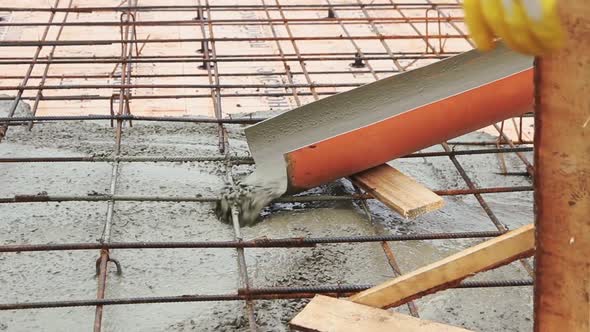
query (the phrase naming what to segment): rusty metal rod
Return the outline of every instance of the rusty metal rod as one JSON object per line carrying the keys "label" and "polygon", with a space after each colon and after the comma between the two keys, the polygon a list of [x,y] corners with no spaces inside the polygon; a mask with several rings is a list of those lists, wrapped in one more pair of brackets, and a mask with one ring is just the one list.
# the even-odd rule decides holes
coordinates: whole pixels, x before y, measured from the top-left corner
{"label": "rusty metal rod", "polygon": [[448,196],[478,194],[506,193],[509,192],[520,192],[533,191],[533,186],[516,186],[514,187],[503,187],[481,188],[458,189],[438,190],[433,191],[437,194],[441,196]]}
{"label": "rusty metal rod", "polygon": [[513,148],[500,148],[486,149],[464,150],[456,150],[436,152],[420,152],[401,157],[399,158],[422,157],[438,157],[454,155],[455,156],[464,155],[487,154],[493,153],[495,154],[500,153],[523,152],[532,152],[534,147],[515,147]]}
{"label": "rusty metal rod", "polygon": [[[61,8],[33,7],[0,7],[0,11],[19,12],[67,12],[80,13],[103,12],[113,11],[118,12],[131,10],[138,11],[196,11],[206,9],[214,11],[219,10],[265,10],[265,7],[261,5],[244,4],[240,5],[213,5],[205,6],[191,5],[129,6],[124,6],[112,7],[114,6],[94,7],[90,6],[86,7]],[[362,4],[362,7],[368,8],[387,9],[397,9],[395,8],[419,10],[431,8],[461,9],[460,4],[450,2],[446,3],[428,4],[417,2],[413,3],[403,3],[394,5],[382,3],[368,3]],[[330,5],[310,4],[293,4],[277,6],[273,5],[266,6],[266,9],[273,10],[292,10],[297,9],[328,10],[331,6],[343,10],[358,10],[359,5],[352,3],[348,4],[344,3]]]}
{"label": "rusty metal rod", "polygon": [[[214,57],[207,59],[199,56],[185,57],[171,57],[167,58],[155,57],[143,57],[124,60],[113,58],[97,58],[57,59],[59,58],[35,60],[29,58],[23,59],[0,58],[0,65],[15,65],[38,64],[102,64],[125,63],[194,63],[211,62],[215,63],[230,62],[262,62],[297,61],[301,60],[306,61],[350,61],[355,60],[360,57],[354,56],[319,56],[285,57],[284,59],[276,56],[266,55],[260,56],[242,57],[233,55],[225,57]],[[399,53],[386,56],[361,56],[360,60],[424,60],[433,59],[442,60],[459,53],[453,52],[451,53],[429,54],[425,55],[415,54],[407,54]]]}
{"label": "rusty metal rod", "polygon": [[[298,56],[297,54],[291,53],[284,53],[283,55],[270,53],[259,53],[255,54],[219,54],[214,57],[210,54],[209,59],[239,58],[243,58],[247,59],[252,58],[260,58],[273,57],[281,59]],[[205,58],[205,54],[200,55],[186,54],[169,54],[165,55],[143,55],[139,57],[133,57],[136,59],[169,59],[196,58],[201,59]],[[300,56],[309,57],[319,56],[322,57],[355,56],[357,52],[302,52]],[[56,60],[94,60],[114,59],[123,60],[119,58],[112,56],[68,56],[52,57]],[[425,54],[421,52],[411,51],[400,51],[391,53],[395,56],[427,56],[428,59],[433,54]],[[31,60],[31,57],[17,56],[12,56],[8,57],[0,57],[0,60],[12,61],[23,60]],[[390,55],[387,52],[362,52],[366,56],[381,56]],[[457,51],[441,52],[440,54],[456,55],[462,53]],[[48,59],[44,55],[43,57],[39,57],[39,59]]]}
{"label": "rusty metal rod", "polygon": [[[13,163],[62,162],[113,162],[117,161],[122,162],[213,162],[226,161],[228,157],[222,156],[116,156],[112,157],[102,156],[86,156],[64,157],[0,157],[0,163]],[[416,153],[400,157],[403,158],[442,157],[452,155],[465,155],[488,154],[506,153],[515,152],[529,152],[533,151],[533,147],[519,147],[517,148],[483,149],[479,150],[467,150],[447,152]],[[253,158],[246,156],[230,156],[229,159],[237,164],[253,164]]]}
{"label": "rusty metal rod", "polygon": [[[504,145],[509,145],[509,142],[504,140],[497,140],[493,141],[450,141],[446,144],[453,145],[478,146],[499,145],[497,144]],[[532,141],[522,141],[518,142],[513,142],[513,144],[517,144],[522,145],[522,144],[531,145],[535,143]]]}
{"label": "rusty metal rod", "polygon": [[0,245],[0,252],[6,253],[13,252],[63,251],[114,249],[205,249],[232,248],[282,248],[313,247],[320,244],[357,243],[380,242],[386,241],[395,242],[425,240],[440,240],[496,237],[505,233],[500,231],[484,231],[480,232],[462,232],[419,234],[407,234],[401,235],[389,234],[361,236],[319,237],[320,238],[307,237],[272,239],[265,238],[252,240],[176,242],[120,242],[98,243],[42,244],[30,244]]}
{"label": "rusty metal rod", "polygon": [[[364,24],[371,22],[382,24],[406,24],[410,22],[414,23],[441,22],[463,22],[465,17],[455,16],[451,16],[439,19],[431,17],[408,17],[404,18],[392,17],[351,17],[334,19],[326,18],[297,18],[275,19],[218,19],[208,20],[207,22],[217,26],[228,25],[267,25],[270,23],[287,23],[295,25],[299,24],[304,25],[338,24],[338,20],[350,24]],[[200,23],[194,20],[151,20],[147,21],[140,21],[133,23],[110,21],[76,22],[68,22],[63,26],[114,26],[118,27],[122,25],[149,26],[164,26],[187,25],[199,25]],[[59,23],[37,22],[0,22],[0,27],[25,26],[59,26]]]}
{"label": "rusty metal rod", "polygon": [[0,86],[0,91],[5,90],[58,90],[81,89],[169,89],[175,89],[179,88],[194,89],[207,89],[211,88],[228,89],[261,89],[266,88],[270,89],[283,88],[311,88],[354,87],[360,86],[366,83],[333,83],[325,84],[321,83],[303,84],[218,84],[214,83],[212,84],[98,84],[72,85],[68,84],[60,85],[17,86]]}
{"label": "rusty metal rod", "polygon": [[[303,72],[290,70],[289,72],[240,72],[242,73],[234,72],[220,73],[219,77],[241,77],[264,76],[297,75],[303,75]],[[46,78],[57,79],[107,79],[117,77],[117,75],[101,74],[89,74],[91,75],[75,74],[53,75],[49,74]],[[156,74],[135,74],[133,78],[153,78],[176,77],[207,77],[207,73],[184,73]],[[336,70],[332,71],[311,71],[310,69],[309,74],[326,75],[351,74],[361,74],[370,73],[372,72],[367,70],[341,71]],[[0,79],[20,79],[23,77],[19,75],[4,75],[0,72]],[[374,70],[375,73],[388,74],[392,74],[398,72],[395,70],[388,70],[383,69],[379,70]],[[30,78],[34,79],[38,79],[42,77],[41,75],[31,75]]]}
{"label": "rusty metal rod", "polygon": [[[365,290],[374,286],[375,285],[336,285],[332,286],[312,286],[290,287],[265,287],[253,289],[250,289],[249,293],[257,295],[268,294],[280,294],[303,293],[338,293],[359,292]],[[523,279],[521,280],[502,280],[480,281],[471,281],[467,280],[462,282],[453,288],[473,288],[496,287],[509,287],[532,286],[534,282],[532,279]],[[238,289],[238,294],[242,295],[248,292],[244,289]]]}
{"label": "rusty metal rod", "polygon": [[182,117],[164,116],[160,117],[156,116],[139,116],[128,114],[130,115],[96,115],[74,116],[46,116],[24,117],[0,117],[0,122],[48,121],[62,121],[105,120],[115,120],[126,121],[124,120],[143,121],[170,122],[204,123],[215,123],[238,124],[250,124],[259,122],[265,120],[258,118],[230,118],[220,119],[201,117]]}
{"label": "rusty metal rod", "polygon": [[[132,43],[138,42],[148,44],[160,43],[203,42],[245,42],[268,41],[315,41],[338,40],[406,40],[421,39],[422,37],[415,35],[381,35],[377,36],[371,35],[364,35],[360,36],[304,36],[282,37],[263,37],[249,38],[233,37],[211,38],[168,38],[152,39],[122,40],[115,39],[93,40],[74,40],[52,41],[20,40],[6,40],[0,41],[0,47],[16,47],[51,46],[55,45],[60,46],[81,46],[104,45]],[[450,34],[446,35],[430,35],[431,38],[464,39],[465,35],[459,35]]]}
{"label": "rusty metal rod", "polygon": [[[210,94],[164,94],[162,95],[131,95],[128,99],[181,99],[204,98],[210,98]],[[94,95],[87,94],[83,95],[49,96],[43,96],[41,100],[55,101],[72,100],[110,100],[112,95],[108,96]],[[269,97],[292,96],[292,93],[278,93],[272,92],[270,93],[223,93],[219,96],[228,98],[259,97]],[[448,144],[483,145],[496,145],[499,141],[487,142],[474,142],[462,143],[454,141],[449,141]],[[332,72],[309,72],[309,74],[351,74],[351,72],[342,72],[338,73]],[[317,95],[331,95],[340,93],[336,91],[318,91]],[[512,144],[532,144],[532,141],[516,141]],[[12,100],[15,98],[8,96],[0,96],[0,100]],[[20,100],[34,100],[36,97],[24,96]],[[308,96],[312,94],[307,92],[297,92],[301,96]],[[374,72],[387,73],[396,73],[396,71],[388,70]],[[531,113],[522,115],[525,117],[532,118],[534,114]],[[173,75],[171,76],[161,76],[164,77],[183,77],[186,75]],[[370,73],[366,71],[353,72],[356,73]],[[284,73],[275,73],[271,75],[284,75]],[[62,78],[71,78],[66,75]],[[502,140],[500,143],[508,144]],[[4,76],[0,75],[0,78],[5,78]],[[32,76],[31,78],[41,78]],[[298,73],[299,76],[304,73]],[[143,77],[151,77],[147,75]]]}
{"label": "rusty metal rod", "polygon": [[[108,264],[111,260],[109,248],[101,248],[98,263],[98,273],[97,300],[103,300],[105,296],[108,273]],[[131,43],[121,43],[121,60],[125,60],[133,57],[133,50],[134,44],[137,49],[137,43],[133,43],[133,39],[137,39],[137,34],[135,28],[128,25],[120,26],[120,36],[121,40],[132,38]],[[111,101],[111,115],[115,115],[113,107],[113,100],[118,98],[118,106],[117,115],[131,115],[128,98],[131,93],[129,89],[120,86],[118,95],[113,94]],[[108,200],[107,206],[106,218],[100,240],[101,245],[108,244],[110,240],[112,226],[115,209],[115,200]],[[120,162],[113,162],[112,167],[109,192],[112,197],[116,194],[117,187],[120,170]],[[122,138],[123,120],[117,118],[115,133],[115,156],[120,155]],[[131,83],[132,67],[132,63],[122,63],[120,79],[123,85]],[[94,332],[100,332],[102,329],[102,320],[104,309],[102,305],[97,305],[95,309]],[[125,22],[135,21],[135,14],[130,11],[126,11],[120,15],[120,21]],[[138,0],[130,0],[130,5],[138,6]]]}
{"label": "rusty metal rod", "polygon": [[[26,163],[47,162],[51,163],[56,162],[218,162],[227,161],[227,157],[223,156],[116,156],[112,157],[90,156],[80,156],[78,157],[14,157],[0,158],[0,163]],[[230,161],[240,164],[253,164],[253,158],[248,156],[229,156]]]}
{"label": "rusty metal rod", "polygon": [[[128,98],[132,100],[135,99],[191,99],[210,98],[210,94],[176,94],[170,95],[165,94],[161,95],[132,95]],[[107,96],[84,94],[85,95],[49,96],[43,96],[40,100],[55,101],[61,101],[66,100],[70,101],[77,100],[111,100],[112,95]],[[262,97],[270,97],[291,96],[291,93],[276,93],[223,93],[219,96],[227,98],[238,98],[253,97],[257,98]],[[333,95],[339,93],[336,91],[321,91],[316,93],[319,95]],[[36,97],[26,97],[22,96],[21,100],[34,100]],[[0,100],[10,100],[13,98],[0,96]],[[310,95],[310,93],[302,92],[298,94],[304,96]]]}
{"label": "rusty metal rod", "polygon": [[50,251],[76,251],[80,250],[123,249],[175,249],[184,248],[188,249],[209,248],[275,248],[308,247],[315,245],[312,243],[305,243],[300,239],[276,239],[244,241],[220,241],[198,242],[149,242],[123,243],[111,242],[102,244],[98,243],[45,244],[21,245],[6,245],[0,246],[0,252],[6,253],[11,252],[27,252]]}
{"label": "rusty metal rod", "polygon": [[[56,202],[79,201],[91,202],[106,201],[129,201],[164,202],[197,202],[206,203],[217,202],[221,199],[217,197],[193,196],[138,196],[118,195],[100,194],[83,196],[67,195],[56,195],[34,194],[32,195],[17,195],[10,197],[0,197],[0,204],[17,203],[48,202]],[[297,196],[287,196],[276,199],[272,202],[279,203],[325,202],[330,201],[347,201],[356,200],[373,199],[372,195],[366,194],[363,195],[353,194],[351,195],[319,195]],[[517,187],[502,187],[480,188],[440,190],[434,190],[433,192],[441,196],[474,195],[498,193],[533,191],[533,186],[519,186]]]}
{"label": "rusty metal rod", "polygon": [[[90,300],[77,300],[12,303],[0,304],[0,311],[5,310],[17,310],[51,308],[70,307],[105,305],[120,305],[162,303],[200,302],[237,301],[252,299],[268,300],[277,299],[298,299],[311,298],[318,294],[326,294],[336,296],[347,296],[352,294],[372,287],[374,285],[338,285],[340,286],[310,287],[315,292],[299,292],[291,291],[287,288],[281,289],[279,293],[263,293],[269,288],[263,288],[257,295],[258,289],[254,288],[250,288],[248,293],[240,294],[202,295],[187,295],[155,297],[135,297],[114,299]],[[498,280],[500,281],[474,282],[469,282],[465,281],[458,285],[452,287],[449,289],[479,288],[490,287],[519,287],[532,286],[533,280]],[[307,289],[304,287],[298,287],[301,289]]]}

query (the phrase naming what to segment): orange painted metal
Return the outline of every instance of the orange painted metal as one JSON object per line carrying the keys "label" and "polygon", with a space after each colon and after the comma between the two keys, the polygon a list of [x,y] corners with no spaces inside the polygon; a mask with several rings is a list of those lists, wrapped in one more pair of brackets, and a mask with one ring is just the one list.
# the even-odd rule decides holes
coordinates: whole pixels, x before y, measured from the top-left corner
{"label": "orange painted metal", "polygon": [[295,189],[306,189],[369,169],[394,159],[441,142],[473,131],[511,117],[517,116],[530,110],[533,104],[533,72],[532,68],[414,109],[375,123],[313,144],[290,152],[285,155],[288,166],[289,187]]}

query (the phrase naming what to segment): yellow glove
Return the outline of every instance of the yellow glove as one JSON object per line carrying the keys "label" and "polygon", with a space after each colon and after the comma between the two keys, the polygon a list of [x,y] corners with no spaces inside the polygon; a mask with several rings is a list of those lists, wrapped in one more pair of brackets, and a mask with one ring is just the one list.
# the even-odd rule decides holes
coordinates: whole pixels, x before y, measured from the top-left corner
{"label": "yellow glove", "polygon": [[464,0],[465,21],[472,37],[478,49],[485,51],[493,49],[495,38],[501,38],[507,46],[518,52],[531,55],[542,55],[561,47],[565,38],[560,22],[557,10],[557,0]]}

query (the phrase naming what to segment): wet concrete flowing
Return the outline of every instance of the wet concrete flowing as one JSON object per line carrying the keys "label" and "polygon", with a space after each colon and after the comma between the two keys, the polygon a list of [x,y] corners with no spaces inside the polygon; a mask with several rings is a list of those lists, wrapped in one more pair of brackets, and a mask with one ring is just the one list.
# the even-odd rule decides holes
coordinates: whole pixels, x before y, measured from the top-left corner
{"label": "wet concrete flowing", "polygon": [[228,184],[222,189],[221,199],[216,205],[216,214],[219,219],[224,222],[230,224],[233,218],[231,210],[234,206],[238,211],[238,219],[240,226],[251,226],[261,221],[260,212],[274,200],[282,196],[286,193],[286,184],[281,177],[269,178],[263,171],[256,170],[233,186]]}
{"label": "wet concrete flowing", "polygon": [[[262,210],[262,222],[242,229],[244,240],[265,237],[373,235],[379,229],[387,233],[400,234],[496,230],[475,199],[470,196],[446,197],[446,208],[411,221],[401,219],[377,201],[367,202],[374,218],[370,221],[360,205],[349,202],[271,204]],[[117,276],[114,266],[109,269],[106,298],[161,296],[192,294],[232,294],[239,286],[235,249],[145,249],[141,250],[112,250],[112,256],[122,262],[123,274]],[[393,274],[379,243],[320,245],[314,248],[272,249],[246,249],[246,257],[252,287],[372,284],[391,278]],[[2,303],[62,300],[93,299],[96,295],[95,261],[100,252],[93,250],[69,252],[0,253],[0,298]],[[186,241],[231,240],[234,233],[230,226],[218,221],[213,203],[116,202],[112,241]],[[421,317],[462,326],[479,331],[526,331],[532,328],[532,287],[449,290],[417,300]],[[66,202],[60,203],[0,204],[0,244],[97,242],[105,221],[106,203]],[[243,303],[238,302],[189,303],[106,306],[103,321],[104,331],[246,331],[248,325]],[[108,193],[111,167],[108,163],[30,163],[26,164],[0,164],[0,196],[7,197],[17,194],[87,195]],[[115,134],[106,122],[39,123],[31,132],[19,127],[10,127],[5,141],[0,144],[0,156],[47,156],[112,155]],[[224,192],[224,164],[215,162],[197,163],[136,163],[122,163],[117,192],[122,195],[178,196],[183,195],[221,196]],[[157,124],[136,122],[133,127],[123,129],[122,155],[133,156],[211,155],[217,153],[217,129],[215,125],[191,124]],[[94,306],[56,309],[0,311],[0,331],[44,331],[89,330],[93,324]],[[479,242],[474,240],[391,242],[400,267],[407,272]],[[447,157],[395,160],[392,165],[434,189],[465,188],[464,183]],[[532,218],[532,193],[489,194],[485,197],[501,221],[512,228],[529,223]],[[527,178],[498,176],[498,162],[494,154],[458,157],[478,186],[531,185]],[[287,331],[287,322],[305,305],[306,300],[255,301],[256,319],[261,331]],[[477,276],[481,280],[529,278],[520,265],[514,264]],[[242,126],[229,125],[230,154],[245,155],[248,151]],[[312,190],[312,193],[347,194],[354,192],[351,184],[342,180]],[[236,178],[242,181],[255,170],[253,165],[232,166]],[[514,155],[505,155],[509,170],[522,171],[522,165]],[[491,140],[490,135],[471,133],[468,139]],[[407,313],[406,306],[395,309]],[[441,151],[438,146],[428,151]]]}

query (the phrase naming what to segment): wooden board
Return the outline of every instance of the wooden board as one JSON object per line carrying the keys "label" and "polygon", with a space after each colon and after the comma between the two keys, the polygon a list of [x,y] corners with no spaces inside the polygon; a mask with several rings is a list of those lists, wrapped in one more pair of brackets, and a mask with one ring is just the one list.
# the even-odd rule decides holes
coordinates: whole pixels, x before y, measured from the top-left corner
{"label": "wooden board", "polygon": [[319,295],[317,295],[290,323],[291,328],[298,331],[331,332],[366,332],[373,331],[377,332],[388,331],[400,331],[409,332],[426,331],[449,332],[464,332],[469,331],[464,329],[430,321],[415,318],[411,316],[370,307],[365,305],[358,304],[345,300]]}
{"label": "wooden board", "polygon": [[349,299],[355,302],[379,308],[386,308],[399,305],[420,297],[452,286],[458,283],[463,279],[479,272],[507,264],[517,259],[532,255],[534,251],[534,225],[530,224],[523,227],[477,245],[419,269],[386,282],[354,295]]}
{"label": "wooden board", "polygon": [[563,0],[558,2],[563,24],[567,31],[568,39],[564,49],[538,60],[537,71],[537,84],[535,154],[535,190],[537,239],[535,290],[535,331],[590,331],[590,216],[590,95],[590,9],[590,1]]}
{"label": "wooden board", "polygon": [[414,218],[425,213],[440,209],[444,204],[444,200],[439,196],[423,185],[392,167],[387,164],[383,164],[369,170],[351,176],[351,180],[386,205],[404,217],[409,218]]}

